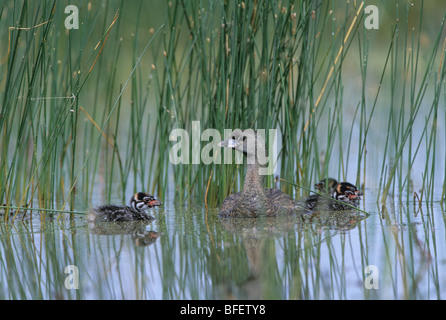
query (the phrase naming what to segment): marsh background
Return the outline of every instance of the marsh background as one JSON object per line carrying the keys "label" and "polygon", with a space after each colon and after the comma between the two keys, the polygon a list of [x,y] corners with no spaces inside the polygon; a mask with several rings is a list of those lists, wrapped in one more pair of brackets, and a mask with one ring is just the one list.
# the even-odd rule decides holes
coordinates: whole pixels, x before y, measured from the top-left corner
{"label": "marsh background", "polygon": [[[0,297],[4,299],[124,299],[203,299],[228,298],[309,299],[442,299],[445,294],[445,143],[445,5],[440,1],[179,1],[5,1],[0,3],[0,186],[1,222],[0,247]],[[227,195],[242,188],[244,175],[244,165],[189,164],[172,165],[169,160],[171,130],[180,127],[190,132],[192,121],[200,121],[201,130],[233,128],[279,129],[279,157],[277,172],[266,181],[301,200],[319,178],[329,176],[355,183],[366,193],[358,212],[338,214],[323,212],[304,224],[297,216],[283,219],[223,222],[217,218],[218,206]],[[105,203],[126,203],[135,191],[151,192],[161,198],[166,205],[151,212],[157,219],[149,225],[132,225],[120,228],[89,226],[84,217],[90,208]],[[65,29],[65,7],[74,4],[79,10],[79,29]],[[75,264],[79,271],[79,289],[67,289],[65,267]],[[379,28],[368,30],[364,24],[368,4],[378,7]],[[379,289],[366,289],[367,279],[366,266],[377,266]]]}

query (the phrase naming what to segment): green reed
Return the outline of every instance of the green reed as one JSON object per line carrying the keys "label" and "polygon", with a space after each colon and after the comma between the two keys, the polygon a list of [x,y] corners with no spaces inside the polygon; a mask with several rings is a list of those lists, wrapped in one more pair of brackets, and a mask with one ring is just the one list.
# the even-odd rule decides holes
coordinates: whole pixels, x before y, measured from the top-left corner
{"label": "green reed", "polygon": [[[435,230],[441,224],[425,205],[421,211],[383,207],[375,221],[361,220],[355,232],[340,231],[318,221],[276,234],[261,234],[257,225],[255,236],[224,229],[215,208],[230,192],[239,191],[243,183],[244,165],[191,164],[172,166],[168,156],[173,142],[168,139],[172,128],[185,128],[190,134],[193,120],[200,120],[202,131],[208,128],[278,128],[281,136],[280,177],[289,182],[278,186],[298,198],[310,193],[311,185],[321,177],[333,176],[367,186],[372,177],[378,179],[379,200],[386,203],[390,197],[410,200],[415,189],[422,200],[437,201],[435,190],[441,183],[441,112],[441,90],[445,89],[444,43],[440,35],[445,25],[439,23],[432,46],[421,45],[426,11],[417,11],[417,30],[411,30],[409,20],[412,7],[402,7],[390,26],[383,23],[382,52],[376,60],[370,31],[364,30],[362,1],[344,2],[340,10],[336,1],[175,1],[158,4],[159,21],[146,18],[149,4],[143,1],[130,3],[122,1],[93,2],[91,12],[87,3],[79,5],[83,23],[78,31],[65,31],[63,6],[55,1],[15,1],[0,8],[0,39],[4,44],[0,60],[0,212],[5,220],[40,214],[42,224],[16,222],[0,225],[0,273],[6,285],[0,288],[0,297],[12,299],[47,298],[129,298],[150,298],[183,299],[251,297],[253,293],[264,298],[350,298],[347,260],[353,256],[357,281],[364,281],[364,266],[379,263],[382,285],[391,291],[363,289],[364,298],[426,298],[423,292],[435,292],[434,298],[441,298],[440,248]],[[159,213],[156,223],[162,235],[152,247],[136,247],[129,236],[103,237],[86,232],[84,220],[72,217],[97,202],[128,201],[128,193],[141,190],[153,192],[176,203],[174,218]],[[64,289],[64,268],[69,264],[80,266],[82,287],[78,292]],[[352,101],[346,94],[352,81],[360,83]],[[414,168],[422,171],[421,184],[415,185]],[[197,204],[198,210],[182,210],[182,204]],[[264,286],[261,291],[250,291],[252,284]],[[386,131],[383,139],[375,138],[378,130]],[[56,212],[62,219],[43,219]],[[378,163],[377,174],[371,169],[373,160]],[[432,285],[436,291],[418,289]],[[426,158],[420,169],[419,156]],[[274,177],[268,177],[268,185],[273,185]],[[379,252],[378,262],[371,252]],[[380,235],[379,241],[367,235]],[[130,265],[131,278],[125,278]],[[203,202],[212,209],[204,211]]]}
{"label": "green reed", "polygon": [[[411,180],[411,171],[423,141],[425,139],[427,162],[424,172],[421,187],[425,192],[426,200],[433,201],[433,193],[435,165],[437,118],[440,90],[443,86],[445,71],[444,62],[438,61],[444,54],[438,53],[441,42],[441,31],[437,35],[428,54],[428,58],[422,71],[422,77],[419,76],[419,53],[421,32],[415,42],[414,34],[407,29],[407,22],[403,31],[404,43],[401,50],[404,50],[402,55],[399,51],[399,42],[400,22],[396,22],[394,35],[392,39],[391,56],[392,65],[390,73],[391,84],[390,88],[391,100],[391,107],[389,111],[389,117],[388,130],[390,134],[387,138],[386,145],[392,141],[390,145],[395,152],[392,158],[392,163],[388,163],[385,156],[383,160],[383,169],[386,162],[389,166],[388,174],[383,184],[382,201],[385,201],[392,188],[401,197],[405,187],[407,191],[406,200],[410,200]],[[413,132],[414,123],[418,120],[420,111],[424,108],[425,113],[424,126],[420,126],[420,135]],[[428,108],[423,100],[429,89],[433,89],[433,100]],[[421,10],[419,19],[420,29],[423,21],[423,10]],[[409,110],[406,111],[406,96],[409,97]],[[444,27],[445,15],[440,25],[440,30]],[[395,104],[399,99],[401,106],[399,110]],[[406,18],[409,14],[410,8],[406,6]],[[405,55],[408,51],[412,52],[409,56]],[[406,92],[406,87],[410,88],[409,93]],[[411,45],[409,46],[409,38],[411,36]],[[403,162],[407,158],[407,165]],[[401,55],[404,61],[400,62]],[[430,128],[430,137],[427,136]],[[402,89],[397,91],[400,85]]]}
{"label": "green reed", "polygon": [[[63,26],[65,15],[62,6],[57,6],[55,2],[47,2],[32,4],[24,2],[21,6],[7,7],[9,20],[2,20],[13,26],[3,36],[8,38],[8,51],[1,70],[6,76],[0,124],[2,133],[1,177],[2,185],[0,200],[9,207],[14,204],[19,207],[36,205],[42,208],[55,208],[69,204],[70,211],[74,210],[75,196],[79,191],[85,200],[100,194],[93,191],[98,175],[108,185],[104,190],[110,199],[116,165],[120,168],[121,188],[125,190],[132,159],[140,159],[133,167],[142,167],[141,154],[133,151],[146,149],[136,147],[128,152],[136,155],[126,158],[124,164],[118,142],[118,132],[121,106],[121,96],[126,86],[115,84],[122,41],[120,34],[119,12],[124,8],[122,0],[117,8],[106,6],[101,25],[98,18],[88,7],[80,29],[68,31]],[[141,132],[147,133],[146,127],[141,125],[143,117],[137,116],[130,123],[136,122],[138,131],[132,135],[140,146],[147,141],[139,142],[135,137],[143,136]],[[140,52],[135,48],[134,71],[138,66]],[[107,78],[106,90],[101,89],[105,73]],[[142,116],[147,112],[143,109],[136,112]],[[66,32],[66,37],[60,37],[59,32]],[[14,22],[15,16],[21,17],[18,22]],[[114,68],[106,67],[112,61]],[[105,142],[98,148],[101,138]],[[110,10],[116,10],[113,17]],[[22,61],[17,61],[19,56],[23,57]],[[115,96],[116,91],[121,94]],[[120,91],[115,89],[120,86]]]}
{"label": "green reed", "polygon": [[[330,126],[328,132],[329,141],[333,141],[337,130],[342,134],[342,109],[341,72],[340,65],[358,28],[359,16],[355,20],[347,19],[338,27],[329,23],[332,8],[328,2],[308,1],[298,2],[231,2],[211,1],[208,6],[203,6],[198,2],[177,1],[168,9],[174,25],[167,37],[164,75],[158,89],[159,100],[164,109],[159,118],[172,127],[184,128],[190,132],[192,120],[200,120],[202,128],[215,128],[223,132],[223,128],[278,128],[282,137],[282,148],[280,152],[281,176],[290,180],[304,181],[306,186],[314,180],[314,172],[321,175],[316,137],[321,115],[327,108],[329,94],[334,91],[337,119],[336,126]],[[216,166],[212,164],[175,167],[174,171],[180,198],[183,185],[188,187],[187,194],[202,196],[205,192],[209,205],[214,206],[231,191],[239,189],[243,181],[243,173],[234,166]],[[185,41],[183,54],[172,54],[171,44],[176,43],[179,31]],[[328,165],[331,154],[330,149],[326,156],[324,173],[328,174]],[[326,80],[322,88],[315,88],[314,84]],[[350,16],[352,10],[359,9],[347,6],[346,11]],[[169,124],[167,119],[172,113],[176,118]],[[330,38],[327,34],[332,30],[336,34]],[[283,189],[293,192],[286,184]],[[314,99],[318,94],[319,98],[314,105]],[[172,70],[178,70],[175,75],[171,75]],[[183,75],[184,70],[190,71]]]}
{"label": "green reed", "polygon": [[[49,209],[83,211],[92,200],[112,201],[119,193],[124,203],[130,192],[144,190],[166,197],[173,193],[179,203],[204,203],[210,207],[216,206],[230,193],[241,189],[245,166],[208,164],[171,165],[168,154],[174,142],[168,139],[172,130],[179,127],[191,133],[192,121],[200,121],[200,132],[212,127],[222,133],[225,128],[278,129],[281,146],[279,157],[280,177],[306,187],[323,177],[333,176],[369,186],[370,149],[379,160],[379,198],[384,203],[391,194],[410,201],[414,188],[422,189],[421,199],[434,201],[439,179],[435,179],[438,163],[440,99],[445,73],[441,36],[444,18],[430,48],[423,48],[421,41],[425,18],[424,2],[417,13],[417,30],[410,30],[412,6],[395,7],[396,15],[391,24],[379,26],[391,32],[383,41],[380,62],[376,62],[370,31],[364,28],[364,2],[346,2],[341,8],[332,1],[176,1],[158,5],[156,22],[143,18],[148,4],[142,1],[124,5],[123,1],[106,2],[102,14],[96,14],[99,4],[80,4],[83,20],[79,30],[67,30],[62,26],[66,17],[63,6],[54,1],[16,2],[3,6],[1,41],[8,44],[0,63],[3,90],[1,94],[0,143],[0,204],[17,207],[34,206]],[[375,125],[383,115],[388,118],[384,142],[375,147]],[[422,152],[426,156],[420,185],[414,186],[412,172]],[[356,76],[358,89],[353,102],[345,97],[351,78]],[[280,188],[298,198],[309,193],[306,189],[295,189],[291,184],[282,184]],[[212,156],[222,156],[225,150],[214,149]],[[268,186],[274,185],[275,177],[267,177]],[[189,137],[191,155],[196,152]],[[200,150],[209,141],[200,141]],[[76,201],[83,202],[82,208],[77,208]],[[143,51],[150,40],[150,51]],[[376,86],[377,90],[371,93],[369,86]]]}

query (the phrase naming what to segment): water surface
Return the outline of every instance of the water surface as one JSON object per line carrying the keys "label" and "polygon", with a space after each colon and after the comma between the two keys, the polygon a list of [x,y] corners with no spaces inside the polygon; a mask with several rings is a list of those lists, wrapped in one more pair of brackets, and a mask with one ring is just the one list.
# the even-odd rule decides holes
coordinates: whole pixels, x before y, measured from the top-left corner
{"label": "water surface", "polygon": [[366,197],[360,207],[369,212],[369,216],[356,212],[321,213],[311,219],[299,218],[222,220],[217,218],[218,209],[208,209],[197,207],[177,207],[171,201],[151,212],[157,218],[149,224],[138,223],[122,225],[113,223],[103,226],[89,225],[83,215],[65,216],[34,214],[0,226],[0,299],[329,299],[440,299],[444,297],[446,281],[444,269],[446,261],[444,208],[438,204],[420,207],[416,204],[380,207]]}

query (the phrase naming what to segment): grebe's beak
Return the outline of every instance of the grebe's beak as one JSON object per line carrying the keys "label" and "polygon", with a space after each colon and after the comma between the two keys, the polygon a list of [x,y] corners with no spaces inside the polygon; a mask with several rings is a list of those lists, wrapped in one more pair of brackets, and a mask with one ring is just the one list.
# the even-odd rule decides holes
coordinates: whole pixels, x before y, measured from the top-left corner
{"label": "grebe's beak", "polygon": [[155,199],[155,200],[150,201],[149,200],[148,205],[152,207],[157,206],[159,206],[163,204],[164,203],[160,201]]}
{"label": "grebe's beak", "polygon": [[153,198],[155,197],[149,196],[151,197],[147,197],[144,199],[144,203],[150,207],[159,206],[163,204],[163,202],[158,200],[158,199]]}
{"label": "grebe's beak", "polygon": [[348,199],[351,200],[360,200],[362,195],[364,194],[361,191],[357,190],[356,191],[348,194]]}

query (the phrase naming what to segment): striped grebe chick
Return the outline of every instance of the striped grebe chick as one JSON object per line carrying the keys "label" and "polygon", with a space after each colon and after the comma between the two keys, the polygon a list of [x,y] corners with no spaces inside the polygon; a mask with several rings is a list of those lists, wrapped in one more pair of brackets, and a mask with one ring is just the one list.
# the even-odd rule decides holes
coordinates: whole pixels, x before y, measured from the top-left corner
{"label": "striped grebe chick", "polygon": [[319,192],[339,201],[334,201],[321,196],[317,194],[310,195],[305,202],[307,208],[313,210],[317,209],[324,210],[348,210],[352,209],[352,205],[356,207],[363,193],[357,189],[357,187],[348,182],[342,182],[338,183],[334,178],[328,178],[328,179],[319,181],[315,186],[315,187]]}
{"label": "striped grebe chick", "polygon": [[[333,178],[327,178],[321,180],[313,186],[318,190],[319,194],[320,193],[331,196],[336,189],[336,187],[338,184],[337,180]],[[305,204],[307,208],[311,210],[315,209],[318,205],[319,201],[324,198],[317,194],[312,194],[306,198]]]}
{"label": "striped grebe chick", "polygon": [[90,211],[87,219],[91,221],[109,221],[113,222],[122,221],[131,221],[140,220],[149,221],[155,219],[145,211],[153,207],[162,205],[162,202],[158,200],[153,196],[149,194],[141,192],[138,192],[132,196],[130,202],[130,206],[108,205],[104,205],[94,209]]}

